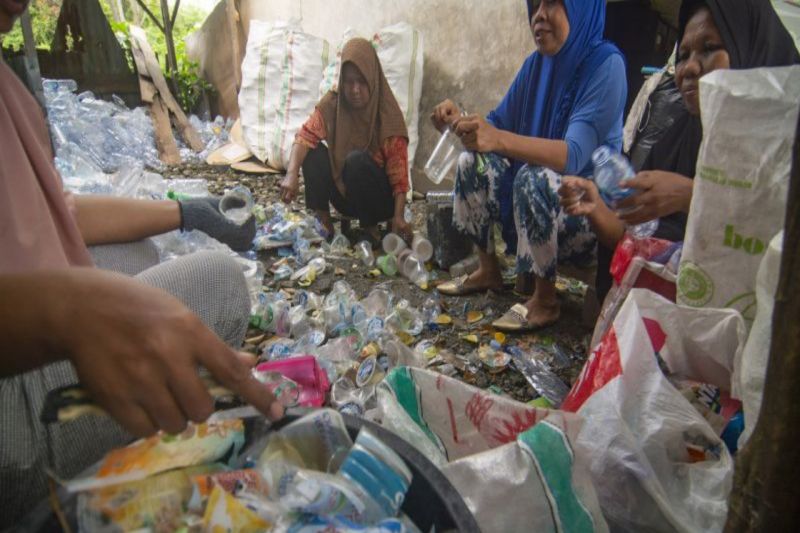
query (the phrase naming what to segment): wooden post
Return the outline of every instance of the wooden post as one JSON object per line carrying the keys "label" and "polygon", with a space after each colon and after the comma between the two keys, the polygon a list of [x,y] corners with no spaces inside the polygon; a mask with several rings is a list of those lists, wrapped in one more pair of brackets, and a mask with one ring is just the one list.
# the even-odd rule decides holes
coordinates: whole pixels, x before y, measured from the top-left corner
{"label": "wooden post", "polygon": [[235,84],[237,93],[241,89],[242,79],[241,65],[242,63],[239,34],[240,16],[235,0],[226,0],[226,10],[227,20],[231,37],[232,57],[234,62]]}
{"label": "wooden post", "polygon": [[760,415],[754,431],[747,444],[738,454],[733,489],[731,494],[726,532],[755,531],[800,531],[800,513],[797,506],[800,501],[800,484],[795,476],[800,460],[800,410],[797,406],[800,385],[800,122],[794,144],[794,161],[788,198],[780,279],[776,293],[772,324],[771,346]]}
{"label": "wooden post", "polygon": [[28,86],[44,110],[45,108],[45,101],[42,80],[31,22],[30,12],[26,9],[20,17],[20,22],[24,38],[25,58],[26,73]]}
{"label": "wooden post", "polygon": [[172,88],[177,94],[177,89],[178,67],[173,35],[173,21],[171,17],[167,0],[160,0],[163,24],[163,28],[167,49],[167,63],[172,83]]}

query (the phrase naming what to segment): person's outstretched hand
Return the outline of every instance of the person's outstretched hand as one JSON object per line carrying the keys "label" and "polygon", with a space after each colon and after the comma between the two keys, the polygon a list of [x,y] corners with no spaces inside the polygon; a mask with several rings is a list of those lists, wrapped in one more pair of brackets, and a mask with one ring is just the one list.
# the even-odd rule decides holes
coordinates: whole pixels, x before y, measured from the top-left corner
{"label": "person's outstretched hand", "polygon": [[235,251],[246,251],[251,249],[256,232],[255,216],[251,216],[247,221],[240,225],[228,219],[219,211],[220,197],[211,197],[185,200],[179,202],[181,213],[181,231],[199,230],[229,246]]}
{"label": "person's outstretched hand", "polygon": [[430,117],[433,124],[441,133],[454,122],[457,120],[460,115],[460,111],[457,105],[449,99],[447,99],[435,107]]}
{"label": "person's outstretched hand", "polygon": [[205,326],[197,316],[171,295],[127,277],[92,269],[72,269],[60,283],[67,288],[69,299],[54,300],[48,314],[50,330],[75,367],[82,384],[92,395],[93,400],[136,436],[143,437],[160,430],[175,434],[182,431],[189,421],[202,422],[213,413],[213,401],[198,375],[199,366],[206,368],[216,380],[273,420],[282,417],[283,408],[266,387],[252,376],[249,364]]}
{"label": "person's outstretched hand", "polygon": [[299,176],[289,173],[288,173],[280,183],[281,193],[281,199],[284,203],[289,204],[298,196],[300,185]]}

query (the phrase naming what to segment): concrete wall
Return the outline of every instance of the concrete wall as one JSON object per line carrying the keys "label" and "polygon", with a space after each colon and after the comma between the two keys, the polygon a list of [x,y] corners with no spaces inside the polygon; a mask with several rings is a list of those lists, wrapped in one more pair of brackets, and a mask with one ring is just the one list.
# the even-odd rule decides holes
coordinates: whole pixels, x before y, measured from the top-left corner
{"label": "concrete wall", "polygon": [[420,143],[412,171],[416,190],[425,191],[432,187],[421,171],[436,142],[439,133],[431,126],[427,117],[436,104],[448,97],[461,104],[470,112],[484,114],[491,110],[503,96],[525,58],[532,52],[534,45],[527,21],[527,12],[524,0],[399,0],[395,2],[383,0],[239,0],[238,5],[241,23],[246,33],[250,19],[275,20],[299,19],[306,32],[322,37],[336,45],[345,30],[351,27],[366,36],[383,27],[400,22],[408,22],[423,34],[425,53],[425,66],[420,115]]}

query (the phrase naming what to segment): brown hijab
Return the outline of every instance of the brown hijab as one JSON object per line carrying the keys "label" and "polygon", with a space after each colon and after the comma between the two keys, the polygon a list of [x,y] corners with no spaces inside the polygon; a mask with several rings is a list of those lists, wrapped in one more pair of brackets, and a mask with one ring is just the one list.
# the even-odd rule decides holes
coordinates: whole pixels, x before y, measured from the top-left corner
{"label": "brown hijab", "polygon": [[93,266],[91,258],[65,200],[60,177],[55,168],[47,129],[39,106],[8,66],[0,59],[0,274],[26,272],[75,266]]}
{"label": "brown hijab", "polygon": [[[364,38],[355,38],[346,43],[342,52],[342,68],[347,63],[351,63],[359,69],[369,86],[370,98],[367,106],[361,110],[355,110],[350,107],[341,91],[330,91],[322,99],[317,106],[323,117],[325,124],[330,157],[334,179],[338,179],[341,175],[345,160],[349,153],[355,150],[366,150],[371,153],[375,153],[386,139],[392,137],[409,137],[402,112],[385,77],[376,52],[371,43]],[[338,86],[341,86],[341,72]]]}

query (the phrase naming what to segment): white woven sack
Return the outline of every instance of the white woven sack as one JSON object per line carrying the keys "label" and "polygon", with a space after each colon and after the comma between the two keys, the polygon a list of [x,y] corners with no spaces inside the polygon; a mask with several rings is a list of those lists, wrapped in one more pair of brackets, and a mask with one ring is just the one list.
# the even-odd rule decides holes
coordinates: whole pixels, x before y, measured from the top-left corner
{"label": "white woven sack", "polygon": [[288,164],[295,135],[311,113],[318,101],[318,91],[324,68],[329,62],[329,45],[327,41],[302,32],[296,24],[282,21],[270,23],[252,20],[245,56],[242,67],[242,87],[239,94],[239,103],[245,140],[249,148],[258,159],[277,169],[285,169]]}

